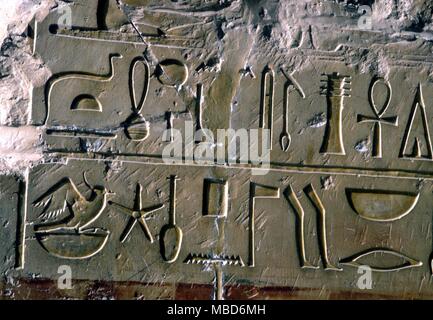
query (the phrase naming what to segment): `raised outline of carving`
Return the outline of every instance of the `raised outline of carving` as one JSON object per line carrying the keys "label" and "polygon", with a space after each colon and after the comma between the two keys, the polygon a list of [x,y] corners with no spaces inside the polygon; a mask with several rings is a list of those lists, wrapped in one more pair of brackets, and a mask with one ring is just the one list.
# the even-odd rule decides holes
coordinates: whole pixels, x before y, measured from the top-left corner
{"label": "raised outline of carving", "polygon": [[[93,96],[88,94],[82,94],[76,97],[75,97],[71,105],[71,110],[76,111],[82,111],[97,112],[101,112],[103,111],[102,106],[99,100]],[[84,100],[91,100],[95,102],[97,108],[81,108],[80,105]]]}
{"label": "raised outline of carving", "polygon": [[[260,117],[259,121],[260,125],[260,129],[265,129],[267,125],[270,132],[269,136],[270,144],[270,150],[272,150],[273,132],[273,116],[274,102],[275,78],[275,74],[272,66],[268,65],[264,69],[262,73],[261,84],[260,110]],[[267,114],[267,124],[264,122]],[[266,104],[266,99],[268,101]]]}
{"label": "raised outline of carving", "polygon": [[289,124],[289,101],[290,91],[294,89],[294,86],[286,82],[284,92],[285,92],[284,96],[283,109],[283,127],[282,131],[280,135],[280,143],[281,149],[285,152],[287,152],[291,144],[291,136],[288,130]]}
{"label": "raised outline of carving", "polygon": [[45,86],[45,98],[46,114],[44,119],[43,124],[47,125],[49,119],[51,107],[51,95],[54,87],[59,83],[63,81],[72,79],[83,80],[95,81],[102,82],[109,82],[113,79],[114,75],[114,63],[115,59],[122,59],[123,57],[122,55],[116,53],[116,54],[109,54],[110,68],[108,75],[98,75],[85,72],[64,72],[53,75],[47,82]]}
{"label": "raised outline of carving", "polygon": [[173,112],[169,111],[165,113],[165,117],[167,122],[166,128],[169,133],[168,139],[166,138],[165,142],[170,142],[170,143],[174,142],[174,135],[173,131],[174,127],[174,116]]}
{"label": "raised outline of carving", "polygon": [[231,266],[237,266],[244,267],[245,265],[241,257],[239,256],[228,256],[220,255],[214,256],[202,254],[192,254],[190,253],[185,260],[184,263],[189,264],[194,264],[207,266],[212,265],[214,269],[216,277],[216,300],[223,300],[223,279],[222,266],[228,265]]}
{"label": "raised outline of carving", "polygon": [[[421,83],[419,83],[417,91],[410,115],[409,120],[401,147],[399,155],[400,158],[414,160],[433,160],[433,156],[432,145],[427,118],[426,111],[426,107],[423,96],[422,91],[422,87]],[[424,137],[427,144],[426,146],[428,154],[429,155],[423,156],[420,154],[419,141],[417,137],[415,139],[414,151],[415,155],[409,156],[405,154],[405,153],[412,128],[415,119],[416,113],[419,108],[421,114],[424,131]]]}
{"label": "raised outline of carving", "polygon": [[[207,178],[204,180],[203,195],[203,217],[220,218],[226,218],[228,213],[228,180]],[[210,189],[212,185],[216,185],[220,186],[223,190],[222,201],[221,208],[222,212],[218,214],[209,214],[209,208],[210,202],[209,195]]]}
{"label": "raised outline of carving", "polygon": [[[173,131],[174,127],[174,120],[180,119],[191,120],[192,120],[192,118],[191,113],[187,110],[178,112],[170,111],[165,112],[163,117],[166,122],[166,128],[168,132],[168,139],[166,135],[164,138],[164,142],[173,142],[174,140],[174,135]],[[156,122],[159,120],[160,116],[155,116],[150,118],[151,122]]]}
{"label": "raised outline of carving", "polygon": [[147,208],[143,208],[142,201],[142,193],[143,189],[142,185],[138,183],[136,187],[136,193],[134,203],[134,205],[132,209],[126,207],[120,204],[110,201],[109,205],[113,206],[120,210],[124,213],[130,216],[129,220],[122,233],[120,238],[120,242],[123,243],[125,242],[134,228],[137,222],[138,222],[148,240],[152,243],[154,242],[152,235],[146,221],[146,217],[155,212],[163,208],[164,208],[164,204],[160,204],[152,206]]}
{"label": "raised outline of carving", "polygon": [[[380,190],[358,189],[346,188],[346,196],[351,207],[359,216],[365,219],[370,221],[381,222],[390,222],[398,220],[404,217],[410,213],[415,207],[419,199],[420,193],[415,194],[406,192],[395,191],[385,190]],[[406,207],[404,211],[398,214],[394,214],[394,218],[381,219],[369,217],[362,213],[358,205],[354,202],[353,195],[356,194],[364,194],[368,200],[368,194],[374,194],[394,196],[400,196],[411,197],[413,198],[411,206]]]}
{"label": "raised outline of carving", "polygon": [[319,50],[313,49],[300,48],[294,50],[298,55],[307,56],[307,57],[319,60],[337,62],[344,62],[346,56],[349,49],[350,48],[344,45],[338,45],[334,50],[330,51]]}
{"label": "raised outline of carving", "polygon": [[[175,175],[171,175],[168,179],[170,182],[170,201],[169,216],[169,220],[168,224],[164,225],[161,230],[160,235],[160,249],[162,258],[169,264],[174,263],[178,258],[182,246],[183,236],[183,232],[181,228],[177,226],[176,221],[176,194],[177,180],[181,180]],[[176,234],[176,245],[174,250],[174,254],[170,257],[166,256],[165,238],[167,234],[170,230],[174,230]]]}
{"label": "raised outline of carving", "polygon": [[[150,124],[141,114],[143,108],[147,98],[150,86],[150,68],[146,59],[142,56],[137,56],[131,63],[129,73],[129,89],[132,109],[132,113],[124,124],[126,136],[131,140],[136,142],[143,141],[149,137],[150,131]],[[144,65],[145,75],[143,89],[140,100],[138,102],[135,87],[137,79],[136,78],[136,71],[139,64]],[[138,127],[133,127],[138,125]]]}
{"label": "raised outline of carving", "polygon": [[[199,83],[198,85],[197,83],[196,103],[196,133],[199,132],[203,135],[206,135],[205,131],[203,131],[202,117],[203,111],[203,104],[204,100],[203,93],[203,84]],[[202,142],[202,140],[198,140],[199,136],[200,135],[195,135],[195,143],[197,144]],[[203,136],[200,138],[203,139]]]}
{"label": "raised outline of carving", "polygon": [[[149,90],[150,86],[150,68],[148,63],[146,59],[142,56],[137,56],[139,57],[134,58],[131,64],[129,72],[129,89],[131,100],[132,110],[137,113],[141,113],[148,95]],[[139,102],[137,103],[135,87],[136,78],[135,74],[136,74],[137,67],[140,63],[144,66],[146,75],[145,76],[144,84],[142,93]]]}
{"label": "raised outline of carving", "polygon": [[300,258],[300,262],[301,268],[307,268],[318,269],[320,266],[315,266],[307,261],[306,257],[305,248],[304,225],[304,218],[305,214],[301,204],[298,199],[291,185],[289,185],[284,192],[285,198],[289,203],[295,213],[296,221],[296,230],[297,236],[296,234],[297,241],[298,251]]}
{"label": "raised outline of carving", "polygon": [[[368,97],[370,106],[375,116],[373,117],[357,114],[357,123],[368,123],[372,122],[374,124],[373,145],[373,149],[372,156],[378,158],[382,158],[382,124],[394,126],[398,126],[398,116],[389,117],[383,118],[390,105],[392,97],[392,88],[388,80],[384,79],[385,78],[374,77],[370,85]],[[385,83],[387,90],[387,97],[384,105],[381,110],[378,110],[376,104],[374,100],[374,92],[376,85],[381,82]]]}
{"label": "raised outline of carving", "polygon": [[[323,175],[337,175],[359,177],[388,178],[392,179],[415,180],[422,179],[426,181],[433,181],[433,172],[421,170],[382,168],[369,168],[352,166],[324,165],[323,166],[306,164],[271,162],[270,167],[262,170],[274,172],[295,173],[295,174],[304,173]],[[107,152],[87,151],[89,152],[66,151],[62,149],[51,149],[42,152],[57,157],[65,157],[72,160],[91,161],[108,161],[106,157],[113,157],[113,153]],[[115,161],[151,164],[156,159],[163,160],[161,155],[136,154],[122,153],[115,153],[116,159]],[[235,164],[231,163],[229,168],[240,170],[261,170],[260,166],[252,169],[251,164]],[[193,166],[198,167],[228,168],[229,163],[215,163],[213,164],[193,164]],[[155,165],[166,165],[163,161],[159,161]],[[159,116],[154,118],[161,118]],[[90,156],[93,158],[88,158]]]}
{"label": "raised outline of carving", "polygon": [[18,201],[17,206],[18,210],[17,221],[16,237],[15,256],[15,269],[20,270],[24,269],[25,263],[25,242],[26,232],[27,210],[28,212],[27,203],[28,192],[29,182],[29,171],[27,168],[25,175],[26,175],[25,180],[27,182],[21,181],[19,182],[18,193]]}
{"label": "raised outline of carving", "polygon": [[64,137],[68,138],[73,137],[79,138],[92,139],[92,138],[97,139],[101,138],[109,140],[113,140],[117,138],[117,134],[110,131],[95,130],[83,129],[69,129],[62,127],[51,127],[45,131],[46,134],[51,136],[58,137]]}
{"label": "raised outline of carving", "polygon": [[[248,267],[255,267],[255,198],[266,198],[273,199],[280,198],[280,188],[262,185],[250,182],[249,209],[249,252]],[[263,194],[257,194],[257,187],[263,192]],[[264,194],[267,192],[271,193],[273,192],[275,193],[270,195],[268,194]]]}
{"label": "raised outline of carving", "polygon": [[161,6],[145,7],[145,11],[153,13],[164,13],[168,14],[185,16],[192,17],[198,17],[202,18],[209,17],[213,17],[219,15],[224,15],[230,8],[235,1],[228,1],[221,4],[221,6],[215,9],[212,4],[207,6],[199,7],[195,10],[182,9],[178,9],[167,7]]}
{"label": "raised outline of carving", "polygon": [[108,30],[108,28],[106,22],[107,15],[109,8],[109,0],[98,0],[96,18],[97,16],[97,22],[98,30]]}
{"label": "raised outline of carving", "polygon": [[304,100],[306,96],[303,90],[299,84],[294,78],[291,74],[286,74],[282,68],[280,69],[287,80],[284,87],[283,116],[283,127],[282,131],[280,135],[280,143],[281,149],[285,152],[287,152],[290,146],[291,142],[291,138],[290,134],[288,130],[289,126],[288,122],[289,120],[289,103],[290,91],[297,90]]}
{"label": "raised outline of carving", "polygon": [[[77,230],[78,232],[82,232],[99,218],[106,207],[108,198],[114,194],[106,189],[105,187],[91,186],[87,180],[85,172],[84,175],[83,173],[84,182],[89,189],[92,190],[92,196],[88,199],[81,193],[71,178],[65,177],[51,187],[33,202],[33,206],[36,208],[43,208],[42,216],[47,214],[48,219],[56,218],[61,214],[67,210],[71,212],[71,218],[66,221],[60,221],[47,224],[45,223],[35,226],[35,232],[53,232],[58,230],[69,229]],[[71,187],[67,192],[62,209],[51,210],[50,212],[47,211],[52,203],[54,193],[67,185]],[[89,214],[83,222],[82,217],[86,212],[82,208],[86,205],[93,205],[94,201],[100,202],[100,208],[94,211],[99,211],[95,214]],[[74,210],[74,204],[78,201],[82,202],[79,206],[82,212],[77,214]],[[69,192],[72,192],[78,199],[74,198],[71,204],[68,199]]]}
{"label": "raised outline of carving", "polygon": [[[95,255],[101,251],[107,242],[110,232],[103,229],[90,227],[101,215],[106,208],[108,197],[115,194],[108,191],[105,187],[91,186],[87,180],[85,171],[83,175],[84,182],[89,189],[92,190],[92,195],[88,200],[80,192],[71,178],[65,177],[51,187],[33,202],[34,208],[44,208],[39,217],[45,220],[52,220],[61,217],[66,211],[70,211],[70,215],[60,220],[48,223],[39,224],[34,227],[36,238],[42,247],[50,254],[59,258],[72,259],[86,259]],[[80,242],[83,236],[87,236],[93,238],[103,238],[99,241],[96,249],[85,255],[79,255],[71,256],[58,252],[50,251],[45,240],[52,236],[69,236],[80,237]],[[66,190],[66,197],[61,208],[56,208],[50,210],[52,204],[55,204],[54,194],[66,186],[68,186]],[[86,212],[89,207],[94,210]],[[71,192],[72,200],[68,197]],[[92,214],[95,210],[96,214]]]}
{"label": "raised outline of carving", "polygon": [[129,44],[134,46],[141,45],[148,47],[155,47],[171,49],[182,49],[205,50],[205,47],[195,46],[191,42],[195,40],[184,37],[160,37],[141,35],[141,33],[136,30],[136,34],[115,32],[100,30],[97,31],[93,30],[87,30],[78,28],[70,29],[60,28],[56,25],[52,25],[49,29],[51,34],[56,37],[91,41],[95,41],[113,43]]}
{"label": "raised outline of carving", "polygon": [[326,76],[326,79],[322,80],[321,94],[326,96],[327,106],[327,122],[323,142],[319,153],[337,155],[346,155],[343,140],[342,125],[344,105],[344,98],[352,96],[350,94],[351,76],[343,76],[338,73],[334,73],[328,75],[324,74],[321,76]]}
{"label": "raised outline of carving", "polygon": [[[36,237],[41,246],[51,255],[59,258],[71,260],[81,260],[88,259],[98,254],[105,246],[109,239],[110,231],[102,229],[89,229],[91,230],[86,230],[81,233],[80,236],[85,235],[88,233],[90,237],[95,238],[102,238],[102,241],[98,243],[97,249],[90,253],[85,255],[77,256],[68,256],[57,253],[50,251],[48,247],[46,247],[44,242],[47,237],[52,236],[61,236],[66,234],[53,232],[49,234],[43,233],[36,234]],[[101,233],[102,234],[97,234],[97,231]]]}
{"label": "raised outline of carving", "polygon": [[[183,86],[187,81],[189,76],[189,72],[188,68],[185,64],[178,60],[174,59],[165,59],[158,64],[156,68],[155,74],[157,77],[159,82],[163,85],[169,87],[175,88],[179,88]],[[160,78],[163,74],[166,74],[164,69],[164,65],[165,66],[171,64],[173,64],[183,68],[185,73],[185,76],[180,83],[171,85],[169,84],[164,83]]]}
{"label": "raised outline of carving", "polygon": [[304,188],[304,192],[307,196],[315,208],[317,212],[318,216],[318,223],[319,247],[324,268],[326,270],[342,271],[342,269],[337,267],[333,265],[329,262],[327,240],[326,229],[326,210],[323,204],[314,188],[312,184],[310,184]]}
{"label": "raised outline of carving", "polygon": [[244,267],[245,265],[241,257],[239,256],[213,255],[207,254],[209,255],[203,254],[194,254],[190,253],[185,260],[184,263],[189,264],[199,264],[203,265],[216,264],[234,266],[239,266]]}
{"label": "raised outline of carving", "polygon": [[369,249],[357,254],[351,256],[347,258],[340,260],[340,264],[354,267],[358,267],[365,264],[361,264],[356,262],[363,257],[379,253],[387,254],[391,255],[396,256],[405,260],[406,262],[401,265],[393,267],[385,268],[370,266],[371,270],[378,272],[389,272],[418,267],[420,267],[424,264],[421,262],[411,258],[399,252],[390,249],[384,248],[372,248],[374,249]]}
{"label": "raised outline of carving", "polygon": [[390,54],[387,57],[389,60],[391,66],[397,66],[411,68],[419,68],[420,64],[421,63],[425,65],[432,65],[433,63],[431,56],[427,55],[405,55],[401,56],[400,53],[398,56]]}

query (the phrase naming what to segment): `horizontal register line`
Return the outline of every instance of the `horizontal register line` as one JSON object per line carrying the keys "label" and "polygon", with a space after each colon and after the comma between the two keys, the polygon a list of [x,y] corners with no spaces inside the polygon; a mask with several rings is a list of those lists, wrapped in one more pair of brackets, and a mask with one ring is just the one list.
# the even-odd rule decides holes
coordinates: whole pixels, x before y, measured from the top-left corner
{"label": "horizontal register line", "polygon": [[[69,160],[94,161],[120,161],[128,163],[155,165],[167,165],[195,167],[217,167],[244,170],[263,170],[273,172],[300,173],[321,174],[353,176],[384,178],[424,180],[429,180],[433,181],[433,172],[404,169],[378,168],[368,168],[344,166],[311,165],[299,164],[271,162],[269,168],[257,166],[250,163],[246,164],[238,163],[227,163],[200,164],[193,161],[182,158],[182,163],[169,164],[162,161],[162,155],[141,155],[122,153],[115,153],[117,154],[97,152],[78,152],[70,153],[52,150],[45,153],[54,156],[66,157]],[[160,160],[155,163],[155,159]]]}

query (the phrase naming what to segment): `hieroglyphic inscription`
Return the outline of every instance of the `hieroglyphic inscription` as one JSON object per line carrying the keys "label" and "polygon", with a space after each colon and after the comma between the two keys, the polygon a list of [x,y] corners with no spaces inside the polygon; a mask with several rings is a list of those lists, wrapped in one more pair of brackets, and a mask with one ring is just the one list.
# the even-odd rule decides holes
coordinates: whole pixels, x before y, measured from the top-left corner
{"label": "hieroglyphic inscription", "polygon": [[113,202],[108,203],[113,206],[119,210],[130,216],[127,224],[120,238],[121,243],[125,242],[136,224],[139,223],[139,224],[148,240],[153,243],[154,239],[152,235],[149,230],[146,220],[147,216],[163,208],[165,206],[162,204],[157,205],[144,209],[143,210],[142,201],[142,192],[143,187],[139,184],[137,184],[134,206],[132,209],[126,207],[120,204]]}
{"label": "hieroglyphic inscription", "polygon": [[347,189],[346,192],[348,200],[353,210],[359,214],[362,218],[373,221],[384,222],[388,222],[401,219],[411,212],[415,207],[419,199],[419,194],[403,192],[394,192],[390,190],[367,190]]}
{"label": "hieroglyphic inscription", "polygon": [[[117,5],[98,4],[93,19],[93,26],[78,25],[71,28],[57,25],[56,11],[38,24],[34,49],[54,72],[44,85],[33,92],[32,124],[40,126],[44,132],[45,154],[54,164],[43,164],[31,170],[22,198],[26,205],[17,224],[16,267],[47,277],[53,277],[51,266],[66,259],[71,262],[81,278],[159,282],[214,283],[214,298],[223,300],[225,287],[239,282],[273,286],[323,287],[323,276],[333,286],[340,289],[353,280],[350,268],[366,265],[381,273],[409,269],[423,278],[431,251],[431,217],[433,172],[429,117],[433,91],[427,76],[413,71],[415,62],[422,59],[431,64],[426,54],[395,56],[396,52],[389,53],[391,65],[405,64],[405,70],[395,67],[387,77],[375,71],[363,74],[351,67],[347,46],[317,49],[311,26],[301,33],[298,45],[271,62],[273,55],[244,47],[240,50],[251,53],[246,64],[235,56],[217,57],[209,41],[200,41],[200,35],[224,37],[209,28],[224,9],[190,11],[140,4],[144,17],[122,17],[119,28],[104,16]],[[264,167],[262,162],[241,162],[238,153],[233,162],[198,163],[193,148],[228,149],[206,135],[220,129],[244,130],[249,134],[254,128],[269,132],[270,161]],[[176,158],[182,163],[167,164],[162,157],[165,147],[176,145],[183,153]],[[66,52],[61,62],[52,57],[55,49],[72,47],[83,50],[79,57]],[[286,71],[287,64],[305,56],[312,62],[301,66],[291,63],[291,72]],[[382,290],[401,289],[400,282],[392,282]],[[168,16],[168,24],[158,25],[158,16]],[[255,175],[255,169],[267,170],[263,176]],[[194,123],[190,133],[186,122]],[[78,12],[84,9],[70,4]],[[191,145],[192,153],[185,153]]]}
{"label": "hieroglyphic inscription", "polygon": [[298,83],[293,77],[292,75],[286,75],[283,69],[281,70],[287,79],[287,80],[284,86],[284,98],[283,102],[284,106],[283,117],[283,129],[280,136],[280,146],[283,151],[287,152],[290,146],[291,142],[291,136],[289,132],[289,101],[291,92],[296,89],[303,98],[305,98],[305,94],[303,90]]}
{"label": "hieroglyphic inscription", "polygon": [[373,265],[369,266],[372,270],[379,272],[385,272],[396,271],[404,269],[413,268],[422,266],[422,262],[413,259],[408,257],[403,254],[387,249],[371,249],[364,252],[357,254],[354,256],[341,260],[340,263],[343,264],[355,267],[358,267],[362,265],[362,263],[357,261],[365,257],[372,255],[378,254],[387,255],[391,255],[396,256],[403,259],[404,261],[401,265],[382,267]]}
{"label": "hieroglyphic inscription", "polygon": [[255,250],[256,252],[255,243],[255,227],[256,221],[255,204],[256,198],[280,198],[280,192],[279,188],[275,188],[273,187],[260,185],[253,183],[250,184],[249,217],[249,255],[248,264],[251,268],[255,266]]}
{"label": "hieroglyphic inscription", "polygon": [[326,127],[325,135],[321,149],[322,153],[330,154],[345,155],[345,151],[342,131],[343,113],[345,97],[350,97],[349,93],[351,89],[350,77],[346,76],[342,76],[337,73],[329,75],[323,75],[326,77],[323,81],[322,94],[326,96],[327,108],[327,115],[328,119]]}
{"label": "hieroglyphic inscription", "polygon": [[[400,153],[400,157],[406,158],[419,159],[433,159],[432,145],[426,111],[426,107],[423,96],[422,86],[423,85],[419,84],[409,120],[407,126],[404,139],[402,143]],[[421,116],[421,123],[423,131],[423,135],[414,137],[414,140],[410,140],[412,131],[415,124],[415,119],[418,114],[422,115]],[[412,148],[408,144],[413,141]]]}
{"label": "hieroglyphic inscription", "polygon": [[[304,191],[315,208],[317,212],[317,227],[319,239],[319,249],[325,270],[341,270],[330,263],[328,256],[326,217],[326,210],[316,191],[312,185],[309,185],[304,188]],[[304,211],[291,186],[289,186],[285,193],[286,197],[297,216],[297,236],[298,248],[300,253],[301,267],[312,268],[318,268],[307,262],[305,253],[304,224]]]}
{"label": "hieroglyphic inscription", "polygon": [[176,224],[176,182],[178,179],[178,177],[173,175],[169,177],[170,183],[170,201],[169,216],[169,220],[168,224],[164,225],[161,231],[160,237],[161,247],[161,253],[164,259],[168,263],[172,263],[176,261],[179,255],[182,244],[183,236],[183,232],[181,228]]}
{"label": "hieroglyphic inscription", "polygon": [[385,125],[398,126],[398,117],[396,116],[383,118],[387,111],[391,101],[392,95],[392,89],[388,81],[384,81],[387,91],[386,96],[384,104],[381,109],[378,109],[375,100],[374,93],[377,86],[383,79],[373,79],[369,89],[369,102],[374,114],[374,117],[361,115],[358,115],[358,123],[367,123],[372,122],[374,127],[373,134],[373,147],[372,156],[380,158],[382,157],[382,124]]}
{"label": "hieroglyphic inscription", "polygon": [[275,76],[274,70],[272,66],[266,66],[262,73],[261,81],[260,104],[260,128],[265,130],[265,128],[269,129],[270,135],[269,139],[270,143],[270,149],[272,149],[272,137],[273,127],[274,105]]}
{"label": "hieroglyphic inscription", "polygon": [[[38,219],[38,223],[35,227],[35,235],[42,247],[55,256],[70,259],[79,259],[91,257],[103,249],[108,239],[110,232],[104,229],[91,227],[104,211],[107,204],[108,198],[112,194],[105,188],[90,186],[86,179],[85,173],[83,174],[84,182],[91,191],[90,199],[86,199],[83,194],[79,191],[75,183],[68,177],[62,179],[32,203],[36,210],[41,209]],[[66,242],[70,246],[65,246]]]}

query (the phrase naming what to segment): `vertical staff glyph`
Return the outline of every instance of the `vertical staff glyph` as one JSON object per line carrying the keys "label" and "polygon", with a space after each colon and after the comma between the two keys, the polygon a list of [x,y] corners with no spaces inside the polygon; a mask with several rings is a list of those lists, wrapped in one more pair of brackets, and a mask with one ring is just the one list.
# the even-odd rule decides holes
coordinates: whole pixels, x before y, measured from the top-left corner
{"label": "vertical staff glyph", "polygon": [[329,75],[322,75],[327,78],[322,80],[323,85],[321,88],[321,94],[326,96],[327,106],[327,123],[323,143],[320,152],[326,154],[345,155],[345,151],[342,134],[342,127],[344,103],[344,97],[350,97],[351,85],[351,76],[342,76],[338,73],[334,73]]}

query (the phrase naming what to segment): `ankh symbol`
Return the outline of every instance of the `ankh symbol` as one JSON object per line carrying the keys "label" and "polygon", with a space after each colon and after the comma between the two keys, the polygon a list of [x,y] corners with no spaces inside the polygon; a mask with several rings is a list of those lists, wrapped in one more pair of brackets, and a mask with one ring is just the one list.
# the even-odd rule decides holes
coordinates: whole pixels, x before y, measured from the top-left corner
{"label": "ankh symbol", "polygon": [[[386,80],[382,78],[375,77],[372,81],[369,90],[369,102],[374,114],[374,117],[366,116],[357,114],[357,123],[367,123],[371,122],[374,123],[373,145],[372,156],[378,158],[382,158],[382,124],[387,125],[398,126],[398,116],[384,117],[384,113],[385,114],[390,104],[392,96],[392,89],[390,83]],[[374,94],[376,87],[379,83],[385,84],[387,93],[386,99],[384,104],[381,110],[378,110],[374,98]]]}

